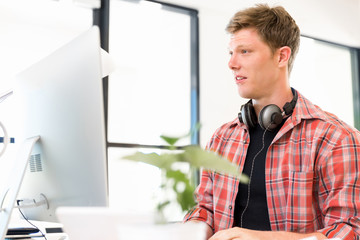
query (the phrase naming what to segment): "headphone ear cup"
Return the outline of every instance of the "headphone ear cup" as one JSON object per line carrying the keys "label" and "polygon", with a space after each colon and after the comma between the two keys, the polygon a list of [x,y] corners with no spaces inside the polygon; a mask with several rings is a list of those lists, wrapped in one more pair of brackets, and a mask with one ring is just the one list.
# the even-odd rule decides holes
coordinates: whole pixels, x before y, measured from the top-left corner
{"label": "headphone ear cup", "polygon": [[257,122],[257,118],[256,115],[255,110],[251,102],[250,102],[246,104],[241,108],[241,117],[242,121],[249,129],[254,128]]}
{"label": "headphone ear cup", "polygon": [[260,111],[259,116],[259,125],[265,130],[270,130],[270,131],[276,128],[282,122],[283,118],[281,109],[276,105],[275,104],[271,104],[266,106]]}

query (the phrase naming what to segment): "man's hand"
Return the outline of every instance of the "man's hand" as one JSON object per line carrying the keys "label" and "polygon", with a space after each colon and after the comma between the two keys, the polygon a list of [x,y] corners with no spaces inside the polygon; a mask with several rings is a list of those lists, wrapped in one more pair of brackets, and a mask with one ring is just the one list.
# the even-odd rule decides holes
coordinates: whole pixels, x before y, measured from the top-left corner
{"label": "man's hand", "polygon": [[278,231],[280,232],[270,231],[258,231],[252,230],[236,227],[225,230],[219,231],[212,236],[209,240],[276,240],[298,240],[309,237],[314,236],[319,240],[323,239],[327,239],[323,234],[319,233],[304,234],[288,232]]}

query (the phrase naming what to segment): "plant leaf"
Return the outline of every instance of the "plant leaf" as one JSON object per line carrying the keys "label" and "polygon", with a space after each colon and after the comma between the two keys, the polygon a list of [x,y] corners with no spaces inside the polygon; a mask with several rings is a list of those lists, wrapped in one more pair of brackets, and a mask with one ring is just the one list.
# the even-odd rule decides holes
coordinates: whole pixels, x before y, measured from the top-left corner
{"label": "plant leaf", "polygon": [[172,156],[169,154],[164,154],[160,155],[155,153],[149,153],[147,154],[139,152],[137,152],[131,155],[124,156],[123,159],[125,159],[138,162],[143,162],[161,168],[159,169],[171,170],[171,167],[173,163],[177,160],[177,157]]}
{"label": "plant leaf", "polygon": [[180,138],[178,137],[173,137],[162,135],[159,137],[162,138],[165,142],[171,146],[174,146],[176,143]]}
{"label": "plant leaf", "polygon": [[232,163],[226,159],[223,158],[213,152],[206,151],[196,146],[190,146],[185,148],[185,150],[182,154],[184,158],[181,160],[188,162],[193,166],[198,168],[202,168],[206,170],[216,171],[221,173],[230,175],[239,178],[241,182],[246,183],[248,182],[248,177],[240,173],[237,165]]}
{"label": "plant leaf", "polygon": [[177,193],[177,201],[180,205],[183,211],[186,211],[193,207],[196,203],[195,201],[194,194],[195,188],[190,185],[188,185],[182,193]]}
{"label": "plant leaf", "polygon": [[164,140],[166,143],[170,145],[170,148],[176,144],[179,140],[187,137],[190,136],[194,135],[196,131],[197,131],[201,128],[201,124],[200,123],[196,123],[194,127],[186,134],[182,136],[178,137],[172,137],[164,135],[161,135],[160,138]]}

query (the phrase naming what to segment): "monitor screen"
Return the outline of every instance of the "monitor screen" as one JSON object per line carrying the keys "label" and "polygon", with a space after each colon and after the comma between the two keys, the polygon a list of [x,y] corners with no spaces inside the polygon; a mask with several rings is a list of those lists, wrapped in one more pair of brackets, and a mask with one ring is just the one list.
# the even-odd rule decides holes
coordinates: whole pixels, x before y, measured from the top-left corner
{"label": "monitor screen", "polygon": [[55,213],[57,206],[108,206],[108,191],[106,163],[106,149],[102,85],[99,29],[94,26],[87,31],[53,53],[24,71],[17,76],[14,90],[14,94],[17,104],[16,111],[18,111],[19,132],[15,139],[17,143],[34,136],[40,136],[33,149],[29,162],[29,167],[25,175],[18,197],[22,210],[27,218],[34,220],[58,222]]}

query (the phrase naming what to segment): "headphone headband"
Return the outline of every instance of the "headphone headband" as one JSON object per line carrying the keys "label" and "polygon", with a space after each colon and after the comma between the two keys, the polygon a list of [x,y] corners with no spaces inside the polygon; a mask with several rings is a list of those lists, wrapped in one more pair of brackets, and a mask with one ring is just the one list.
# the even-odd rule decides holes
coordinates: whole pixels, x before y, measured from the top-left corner
{"label": "headphone headband", "polygon": [[266,130],[270,130],[270,131],[274,129],[281,124],[283,117],[291,115],[295,107],[298,97],[296,89],[291,88],[293,95],[293,99],[289,102],[286,103],[283,107],[283,112],[276,104],[271,104],[266,106],[260,111],[258,120],[251,99],[246,104],[241,106],[240,112],[238,114],[239,121],[245,124],[249,128],[253,128],[258,122],[262,128]]}
{"label": "headphone headband", "polygon": [[297,101],[298,95],[297,96],[297,91],[292,88],[291,88],[293,95],[293,100],[292,98],[291,102],[287,102],[283,107],[284,112],[286,116],[291,115],[295,107]]}

